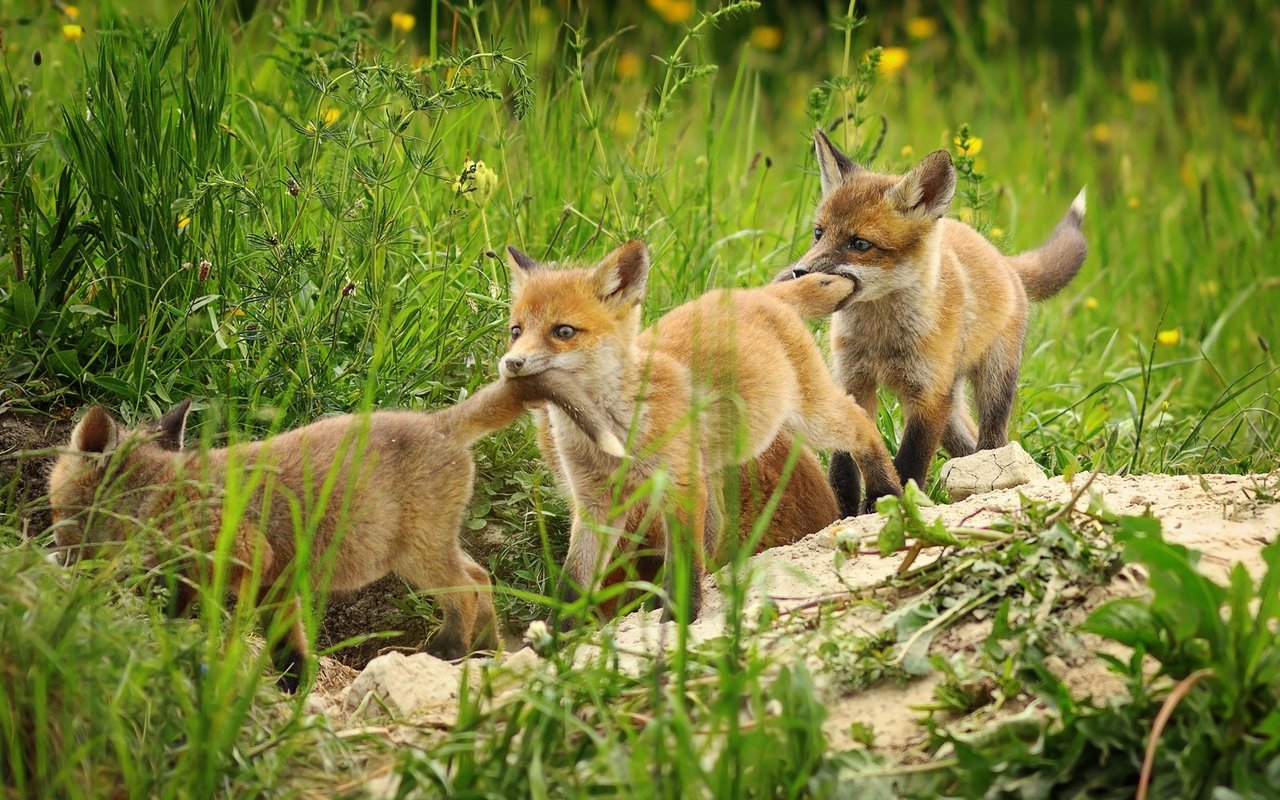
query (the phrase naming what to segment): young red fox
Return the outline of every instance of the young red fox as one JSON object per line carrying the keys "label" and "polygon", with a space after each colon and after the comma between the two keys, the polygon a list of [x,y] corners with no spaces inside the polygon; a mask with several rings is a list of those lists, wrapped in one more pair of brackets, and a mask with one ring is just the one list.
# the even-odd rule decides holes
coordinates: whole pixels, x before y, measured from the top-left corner
{"label": "young red fox", "polygon": [[[1006,445],[1009,418],[1015,395],[1027,322],[1028,300],[1044,300],[1063,288],[1077,274],[1088,249],[1080,227],[1086,206],[1083,189],[1047,241],[1040,248],[1006,257],[970,226],[944,217],[956,187],[955,169],[947,151],[932,152],[903,177],[874,173],[854,164],[819,131],[814,136],[823,195],[815,216],[814,243],[795,265],[777,277],[782,281],[813,272],[848,276],[858,285],[852,302],[834,316],[832,331],[836,380],[874,416],[877,386],[887,386],[902,402],[906,423],[895,465],[902,482],[913,479],[922,486],[939,444],[953,457]],[[836,453],[831,461],[831,479],[845,514],[854,514],[859,505],[857,468],[847,455]],[[972,386],[979,422],[976,428],[967,407],[963,385],[966,378]],[[877,488],[868,485],[869,500],[875,500]]]}
{"label": "young red fox", "polygon": [[[641,241],[624,243],[591,269],[548,269],[509,247],[514,283],[510,349],[501,362],[501,374],[516,381],[559,373],[558,383],[574,381],[610,431],[620,438],[633,433],[620,496],[629,497],[659,470],[665,470],[676,501],[668,507],[690,541],[690,612],[698,614],[705,553],[714,552],[716,531],[707,528],[708,475],[755,459],[781,434],[800,434],[816,447],[840,448],[852,452],[878,493],[900,492],[886,447],[867,414],[834,384],[802,317],[830,314],[848,301],[854,285],[845,278],[821,275],[755,289],[711,292],[670,312],[641,337],[640,310],[649,271],[649,252]],[[617,527],[632,527],[643,513],[634,509],[617,519],[612,478],[621,461],[593,444],[557,406],[547,408],[547,438],[575,506],[569,550],[559,590],[561,600],[574,600],[578,587],[593,588],[618,546]],[[664,554],[667,590],[673,589],[673,554],[682,550],[657,515],[646,534],[655,550]]]}
{"label": "young red fox", "polygon": [[[164,416],[157,427],[126,431],[101,407],[91,407],[71,434],[70,449],[56,461],[49,480],[56,542],[68,563],[108,542],[121,542],[151,525],[163,539],[208,555],[223,523],[224,492],[229,482],[252,489],[251,500],[235,513],[237,521],[228,586],[237,594],[257,586],[260,605],[274,605],[290,619],[290,632],[272,651],[284,687],[296,690],[308,648],[297,612],[297,599],[287,596],[291,567],[300,544],[309,553],[309,577],[328,575],[333,590],[355,590],[393,571],[422,590],[446,590],[437,595],[444,614],[443,626],[425,648],[445,658],[459,658],[475,647],[496,646],[496,623],[488,573],[459,548],[458,533],[471,498],[474,466],[468,447],[474,440],[514,422],[527,405],[556,396],[548,381],[498,381],[451,408],[435,412],[385,411],[328,418],[269,439],[201,453],[181,451],[189,400]],[[184,569],[176,599],[179,612],[194,599],[195,567]],[[590,434],[598,429],[593,420],[576,414],[577,425]],[[606,437],[598,446],[620,452],[619,443]]]}

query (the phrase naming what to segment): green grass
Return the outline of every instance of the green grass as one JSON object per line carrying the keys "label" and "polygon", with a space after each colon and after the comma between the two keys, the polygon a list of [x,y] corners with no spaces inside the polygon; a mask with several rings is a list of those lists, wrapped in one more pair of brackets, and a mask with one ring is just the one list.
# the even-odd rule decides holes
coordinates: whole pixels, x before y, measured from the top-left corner
{"label": "green grass", "polygon": [[[0,14],[0,410],[51,414],[97,400],[133,422],[191,395],[204,442],[252,437],[353,408],[446,405],[494,376],[503,345],[509,279],[494,252],[511,243],[541,259],[593,259],[626,237],[643,236],[655,253],[646,320],[711,287],[757,285],[805,250],[818,186],[809,139],[814,126],[833,127],[837,145],[892,171],[968,132],[982,141],[965,166],[954,214],[973,221],[1009,252],[1037,244],[1087,184],[1089,257],[1074,284],[1035,313],[1011,433],[1051,472],[1262,472],[1277,467],[1280,382],[1271,348],[1280,343],[1280,158],[1274,145],[1280,101],[1264,79],[1280,68],[1265,3],[1083,3],[1046,9],[988,0],[961,11],[923,6],[938,28],[928,36],[898,11],[794,2],[738,7],[673,23],[680,3],[415,5],[412,31],[392,27],[393,4],[227,3],[111,0],[81,9],[82,40],[62,35],[67,16],[45,5]],[[199,685],[195,652],[243,652],[244,621],[210,612],[191,625],[165,623],[125,591],[75,583],[36,562],[9,487],[0,487],[0,562],[27,599],[4,604],[0,624],[31,634],[28,650],[7,650],[0,664],[41,682],[4,695],[8,704],[57,697],[75,751],[8,752],[0,776],[21,794],[95,795],[94,770],[118,761],[115,785],[136,795],[234,794],[280,783],[306,788],[320,766],[364,759],[289,711],[250,701],[261,658],[202,664],[214,677]],[[559,737],[571,726],[589,740],[583,751],[546,751],[548,775],[585,760],[606,785],[644,785],[656,796],[692,782],[728,796],[800,794],[797,772],[813,776],[808,791],[821,794],[840,768],[825,761],[804,673],[770,674],[749,639],[734,639],[726,655],[685,654],[631,685],[611,681],[606,664],[496,713],[502,722]],[[513,626],[543,614],[550,570],[563,554],[568,514],[523,425],[477,446],[481,474],[470,526],[497,525],[511,540],[488,564],[510,593],[498,601]],[[495,758],[531,759],[527,741],[492,740],[494,718],[475,710],[445,750],[398,757],[406,777],[442,791],[496,792]],[[693,739],[719,724],[745,757],[718,770],[677,758]],[[795,726],[733,729],[734,708],[778,701]],[[468,159],[483,160],[499,177],[491,195],[453,188]],[[643,698],[670,668],[678,679],[716,674],[715,688]],[[46,719],[49,709],[8,705],[0,722]],[[634,697],[645,724],[614,716],[615,697]],[[588,700],[606,717],[592,726],[564,711]],[[883,403],[880,428],[896,444],[902,421]],[[103,664],[82,686],[65,664]],[[175,698],[160,714],[149,706],[158,695]],[[40,596],[71,597],[46,610]]]}

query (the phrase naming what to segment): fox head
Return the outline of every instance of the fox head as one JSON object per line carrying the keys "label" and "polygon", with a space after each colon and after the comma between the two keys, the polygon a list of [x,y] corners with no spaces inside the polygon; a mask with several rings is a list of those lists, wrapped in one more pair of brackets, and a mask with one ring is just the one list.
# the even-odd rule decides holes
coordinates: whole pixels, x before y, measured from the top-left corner
{"label": "fox head", "polygon": [[67,449],[54,463],[49,480],[49,492],[55,542],[65,565],[92,554],[100,544],[123,541],[137,524],[124,510],[137,502],[137,490],[157,477],[154,463],[169,458],[182,447],[190,400],[184,400],[152,426],[127,431],[101,406],[92,406],[73,430]]}
{"label": "fox head", "polygon": [[816,131],[815,146],[823,195],[815,216],[813,244],[794,266],[784,271],[777,280],[786,280],[813,271],[849,276],[857,286],[854,302],[875,300],[900,289],[919,284],[925,272],[937,265],[939,222],[948,210],[956,185],[956,173],[949,153],[944,150],[932,152],[903,177],[874,173],[853,163],[820,131]]}
{"label": "fox head", "polygon": [[554,371],[560,376],[572,376],[581,386],[601,389],[616,384],[629,361],[640,326],[641,303],[644,297],[650,261],[645,243],[633,239],[612,251],[594,267],[582,269],[551,269],[512,247],[507,249],[513,277],[513,299],[510,318],[510,346],[500,362],[500,372],[506,379],[524,378]]}

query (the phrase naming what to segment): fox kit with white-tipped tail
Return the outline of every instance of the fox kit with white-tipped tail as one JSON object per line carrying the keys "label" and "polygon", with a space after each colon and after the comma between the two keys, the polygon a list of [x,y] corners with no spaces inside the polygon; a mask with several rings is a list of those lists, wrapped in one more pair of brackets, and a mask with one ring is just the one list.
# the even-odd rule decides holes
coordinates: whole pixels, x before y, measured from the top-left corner
{"label": "fox kit with white-tipped tail", "polygon": [[[887,387],[902,402],[906,425],[894,464],[903,482],[913,479],[922,486],[939,444],[953,457],[1006,445],[1009,418],[1016,392],[1030,300],[1042,300],[1062,289],[1078,272],[1088,249],[1080,227],[1086,207],[1083,189],[1048,240],[1037,249],[1006,257],[973,228],[945,217],[956,187],[956,172],[947,151],[932,152],[903,177],[874,173],[853,163],[819,130],[814,137],[823,195],[815,216],[813,244],[797,263],[777,277],[782,282],[812,271],[847,276],[858,284],[853,299],[833,318],[832,335],[836,379],[874,416],[877,386]],[[860,505],[857,468],[847,455],[837,453],[831,461],[831,478],[844,514],[855,513]],[[970,383],[979,417],[975,426],[964,395],[964,381]]]}
{"label": "fox kit with white-tipped tail", "polygon": [[[663,555],[670,597],[676,556],[689,559],[690,614],[697,616],[705,556],[715,550],[717,532],[707,522],[709,476],[757,458],[781,435],[801,435],[812,447],[850,450],[870,482],[883,494],[900,491],[887,451],[869,416],[832,381],[819,349],[801,317],[831,314],[848,300],[854,283],[840,276],[820,275],[754,289],[711,292],[671,311],[641,335],[640,312],[649,270],[649,253],[643,242],[631,241],[617,248],[592,269],[549,269],[509,247],[514,284],[510,349],[501,362],[501,374],[514,381],[559,373],[558,383],[574,381],[620,440],[631,437],[626,463],[596,447],[557,406],[547,407],[548,447],[576,508],[560,593],[562,600],[575,600],[580,589],[596,588],[618,549],[620,528],[634,532],[641,517],[656,521],[643,532],[653,550]],[[629,498],[661,469],[673,491],[660,508],[616,510],[618,496]],[[678,544],[664,523],[668,511],[689,541]],[[622,465],[624,474],[620,493],[612,477]]]}
{"label": "fox kit with white-tipped tail", "polygon": [[[236,521],[228,586],[237,595],[256,587],[260,605],[278,607],[291,631],[273,649],[283,687],[296,690],[308,648],[289,585],[295,556],[301,548],[309,553],[309,577],[313,581],[326,574],[332,590],[355,590],[392,571],[422,590],[436,590],[445,621],[426,649],[445,658],[459,658],[475,647],[496,646],[496,623],[488,573],[461,550],[458,535],[472,495],[474,464],[468,448],[477,438],[513,423],[527,406],[548,400],[544,382],[498,381],[451,408],[435,412],[385,411],[328,418],[266,440],[203,452],[181,450],[189,402],[182,403],[152,428],[125,431],[102,407],[92,406],[72,432],[69,450],[56,461],[49,479],[55,538],[66,563],[96,552],[105,544],[133,538],[146,528],[159,532],[160,548],[172,543],[195,553],[196,566],[183,567],[175,610],[181,612],[194,598],[194,586],[228,514]],[[247,503],[234,513],[223,506],[230,482],[252,491]],[[579,414],[578,427],[590,433],[599,427]],[[620,443],[606,440],[597,446],[620,452]]]}

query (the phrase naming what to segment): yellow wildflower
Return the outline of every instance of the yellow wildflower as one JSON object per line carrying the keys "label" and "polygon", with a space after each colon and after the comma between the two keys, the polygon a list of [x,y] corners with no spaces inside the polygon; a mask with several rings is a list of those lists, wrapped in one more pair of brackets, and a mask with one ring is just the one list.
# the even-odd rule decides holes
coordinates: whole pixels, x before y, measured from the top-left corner
{"label": "yellow wildflower", "polygon": [[778,26],[758,26],[752,29],[750,36],[750,43],[758,49],[765,50],[776,50],[781,44],[783,37],[783,32]]}
{"label": "yellow wildflower", "polygon": [[1112,138],[1111,130],[1106,123],[1098,123],[1091,128],[1090,135],[1094,142],[1101,144],[1106,144],[1110,142]]}
{"label": "yellow wildflower", "polygon": [[181,230],[185,229],[191,222],[190,216],[183,215],[179,217],[177,224],[177,228]]}
{"label": "yellow wildflower", "polygon": [[1162,330],[1157,333],[1157,340],[1161,345],[1172,346],[1177,344],[1180,340],[1180,333],[1178,329]]}
{"label": "yellow wildflower", "polygon": [[637,120],[635,114],[628,110],[621,110],[613,117],[612,127],[615,133],[623,137],[630,137],[637,131]]}
{"label": "yellow wildflower", "polygon": [[1208,280],[1208,281],[1201,283],[1198,288],[1201,295],[1207,297],[1216,296],[1219,292],[1219,284],[1214,280]]}
{"label": "yellow wildflower", "polygon": [[938,30],[938,23],[934,18],[925,16],[917,16],[909,19],[906,24],[906,30],[909,37],[914,40],[921,41],[933,38],[936,34]]}
{"label": "yellow wildflower", "polygon": [[961,136],[957,136],[952,140],[955,146],[961,155],[972,157],[981,152],[983,145],[983,139],[980,137],[972,136],[968,137],[967,141],[962,141]]}
{"label": "yellow wildflower", "polygon": [[695,164],[700,167],[706,167],[708,164],[708,160],[705,154],[699,154],[695,159]]}
{"label": "yellow wildflower", "polygon": [[685,22],[693,16],[694,6],[692,0],[648,0],[648,5],[652,8],[668,23],[677,24]]}
{"label": "yellow wildflower", "polygon": [[496,172],[482,161],[473,161],[468,159],[465,163],[462,171],[452,184],[452,188],[456,195],[463,196],[471,202],[477,205],[483,205],[496,189],[498,182],[498,177]]}
{"label": "yellow wildflower", "polygon": [[1000,227],[992,227],[990,230],[990,234],[992,238],[999,239],[1004,239],[1005,231]]}
{"label": "yellow wildflower", "polygon": [[77,24],[64,24],[62,27],[62,34],[68,41],[77,42],[81,40],[83,36],[83,28]]}
{"label": "yellow wildflower", "polygon": [[1094,297],[1090,296],[1085,299],[1084,304],[1085,308],[1089,310],[1097,310],[1099,307],[1099,301]]}
{"label": "yellow wildflower", "polygon": [[404,12],[395,12],[391,14],[390,20],[393,29],[401,33],[407,33],[413,30],[416,24],[416,17],[412,14]]}
{"label": "yellow wildflower", "polygon": [[901,156],[905,158],[911,157],[914,151],[913,146],[909,144],[902,147],[901,152]]}
{"label": "yellow wildflower", "polygon": [[73,5],[68,5],[63,8],[63,12],[67,18],[74,22],[77,21],[80,15],[80,11],[78,7]]}
{"label": "yellow wildflower", "polygon": [[1140,207],[1141,203],[1140,199],[1136,196],[1132,196],[1128,198],[1126,205],[1131,209],[1136,209]]}
{"label": "yellow wildflower", "polygon": [[336,108],[330,108],[325,110],[324,110],[322,118],[325,126],[329,126],[335,123],[340,118],[340,111]]}
{"label": "yellow wildflower", "polygon": [[616,75],[622,79],[629,79],[634,77],[639,74],[642,66],[642,60],[638,55],[630,51],[626,51],[619,55],[615,68]]}
{"label": "yellow wildflower", "polygon": [[1129,90],[1129,96],[1134,103],[1145,105],[1150,105],[1154,103],[1158,95],[1158,86],[1154,81],[1146,80],[1137,80],[1130,83]]}
{"label": "yellow wildflower", "polygon": [[533,8],[530,13],[530,17],[531,21],[538,25],[544,25],[551,20],[551,16],[550,11],[544,6],[539,5]]}
{"label": "yellow wildflower", "polygon": [[901,72],[908,62],[909,54],[906,48],[900,47],[883,47],[881,51],[881,55],[878,67],[880,73],[888,77],[894,76]]}
{"label": "yellow wildflower", "polygon": [[232,310],[231,315],[233,317],[240,317],[245,316],[244,310],[240,308],[236,308]]}

